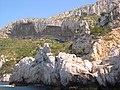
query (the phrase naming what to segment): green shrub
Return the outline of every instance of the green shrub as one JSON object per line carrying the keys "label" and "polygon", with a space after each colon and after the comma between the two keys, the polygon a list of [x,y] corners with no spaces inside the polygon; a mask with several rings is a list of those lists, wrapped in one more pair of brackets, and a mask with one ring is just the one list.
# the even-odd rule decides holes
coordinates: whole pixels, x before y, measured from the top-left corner
{"label": "green shrub", "polygon": [[68,42],[61,43],[57,42],[53,44],[52,43],[51,50],[53,54],[54,55],[56,56],[60,53],[58,52],[63,52],[70,53],[70,47],[72,43],[73,42],[68,41]]}
{"label": "green shrub", "polygon": [[95,35],[96,36],[103,36],[107,34],[108,32],[112,30],[111,27],[102,28],[102,27],[95,25],[94,27],[90,27],[91,34]]}
{"label": "green shrub", "polygon": [[37,45],[40,44],[35,42],[39,42],[42,43],[40,42],[45,43],[43,41],[28,39],[20,39],[22,40],[18,39],[0,39],[0,55],[5,55],[6,56],[8,60],[14,60],[14,59],[18,61],[25,56],[30,56],[34,57],[34,56],[37,52],[39,48]]}
{"label": "green shrub", "polygon": [[64,52],[68,53],[70,52],[69,48],[72,43],[73,42],[67,41],[69,42],[60,43],[56,41],[51,39],[44,38],[42,39],[0,39],[0,55],[5,55],[6,57],[6,59],[10,60],[6,62],[5,62],[0,70],[0,74],[9,73],[11,73],[14,66],[17,62],[26,56],[30,56],[35,57],[36,53],[39,51],[39,47],[43,46],[45,42],[46,43],[51,43],[51,48],[52,52],[54,55],[58,55],[59,52]]}
{"label": "green shrub", "polygon": [[71,52],[69,53],[76,54],[78,57],[78,55],[82,55],[84,53],[84,49],[80,48],[79,49],[71,50]]}

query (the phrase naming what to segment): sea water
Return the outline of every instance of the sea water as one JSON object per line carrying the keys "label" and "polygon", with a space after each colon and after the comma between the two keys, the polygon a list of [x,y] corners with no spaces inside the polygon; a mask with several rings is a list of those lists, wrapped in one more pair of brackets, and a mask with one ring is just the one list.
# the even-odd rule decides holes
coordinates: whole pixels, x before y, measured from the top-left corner
{"label": "sea water", "polygon": [[0,82],[0,90],[51,90],[51,88],[43,86],[14,86],[10,85],[6,82],[7,83],[3,82]]}
{"label": "sea water", "polygon": [[112,88],[98,87],[81,87],[80,89],[80,87],[76,89],[76,87],[66,88],[68,89],[62,88],[63,89],[57,88],[52,88],[54,87],[50,88],[52,87],[42,86],[36,86],[38,85],[34,86],[14,86],[10,85],[6,82],[0,82],[0,90],[120,90],[120,88],[116,87],[117,88]]}

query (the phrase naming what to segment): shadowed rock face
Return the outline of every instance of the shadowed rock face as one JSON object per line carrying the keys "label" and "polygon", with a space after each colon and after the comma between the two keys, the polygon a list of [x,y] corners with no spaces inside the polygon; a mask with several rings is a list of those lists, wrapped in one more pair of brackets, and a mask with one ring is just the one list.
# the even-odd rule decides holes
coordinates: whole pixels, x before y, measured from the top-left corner
{"label": "shadowed rock face", "polygon": [[[42,36],[46,36],[45,35],[50,37],[51,36],[55,35],[54,38],[58,38],[59,35],[69,37],[74,36],[73,34],[77,28],[76,29],[76,25],[80,24],[82,24],[75,21],[77,20],[73,20],[75,19],[68,21],[70,20],[65,20],[70,17],[70,18],[74,16],[79,16],[77,17],[84,15],[81,13],[85,13],[89,16],[95,14],[100,15],[100,11],[107,12],[108,9],[106,8],[108,7],[107,0],[99,0],[94,4],[88,5],[75,9],[71,11],[68,11],[52,17],[50,18],[45,19],[41,18],[28,18],[16,21],[13,22],[7,25],[0,30],[0,37],[4,38],[8,37],[15,38],[34,38],[32,37],[38,38]],[[117,5],[118,7],[118,11],[120,14],[120,1],[118,0],[114,1],[116,2],[114,4],[113,0],[110,0],[110,10],[113,6]],[[75,25],[74,25],[75,23],[79,23]],[[83,27],[78,27],[81,28]],[[116,26],[116,23],[115,24]],[[65,27],[66,26],[68,27]]]}
{"label": "shadowed rock face", "polygon": [[[57,21],[52,21],[48,19],[40,19],[34,18],[36,19],[31,18],[27,18],[25,19],[19,20],[11,23],[7,25],[3,28],[1,29],[0,34],[1,37],[10,38],[34,38],[47,37],[58,38],[58,39],[64,36],[66,37],[70,37],[73,36],[74,33],[70,31],[72,30],[70,29],[61,29],[61,26],[58,26],[62,23],[60,21],[56,22]],[[60,23],[59,25],[57,24]]]}
{"label": "shadowed rock face", "polygon": [[48,19],[37,19],[27,18],[29,19],[24,19],[17,21],[14,22],[8,25],[3,28],[2,29],[0,32],[0,36],[2,36],[7,38],[11,37],[9,38],[34,38],[49,37],[54,39],[58,39],[62,41],[64,41],[68,40],[75,37],[73,36],[76,34],[76,30],[80,28],[81,28],[81,30],[85,31],[85,32],[89,30],[89,27],[87,22],[83,20],[66,20],[61,23],[62,22],[58,21],[60,24],[61,22],[60,26],[54,21],[52,21]]}
{"label": "shadowed rock face", "polygon": [[90,84],[96,85],[97,83],[101,86],[112,86],[119,85],[120,67],[119,68],[120,62],[120,46],[115,46],[111,48],[109,56],[109,59],[105,61],[99,61],[101,60],[91,62],[88,60],[83,60],[83,59],[79,57],[75,57],[77,56],[73,54],[59,53],[59,55],[55,57],[53,56],[52,55],[50,51],[51,51],[48,45],[47,43],[43,48],[42,47],[36,56],[34,61],[30,58],[25,58],[18,62],[18,64],[16,64],[12,74],[10,78],[10,84],[14,84],[13,83],[17,85],[19,82],[19,85],[26,82],[26,83],[30,83],[34,84],[37,83],[41,83],[47,85],[51,85],[58,86],[62,85],[65,86],[73,84],[82,85],[92,85]]}
{"label": "shadowed rock face", "polygon": [[36,37],[34,36],[38,37],[39,33],[36,32],[35,27],[33,23],[24,23],[17,25],[13,27],[13,31],[11,31],[10,35],[9,33],[10,37],[24,38],[25,37]]}
{"label": "shadowed rock face", "polygon": [[[54,33],[58,35],[60,32],[61,34],[61,28],[59,26],[49,27],[47,26],[49,25],[51,26],[52,24],[52,22],[47,19],[43,19],[31,18],[27,18],[25,19],[19,20],[11,23],[6,26],[3,28],[2,29],[1,33],[5,36],[4,34],[6,34],[7,37],[16,38],[38,38],[43,36],[41,35],[52,35],[52,33],[50,33],[55,31],[55,30],[59,32]],[[47,31],[45,34],[46,29]],[[54,31],[51,31],[52,29]],[[50,28],[50,32],[49,30]]]}

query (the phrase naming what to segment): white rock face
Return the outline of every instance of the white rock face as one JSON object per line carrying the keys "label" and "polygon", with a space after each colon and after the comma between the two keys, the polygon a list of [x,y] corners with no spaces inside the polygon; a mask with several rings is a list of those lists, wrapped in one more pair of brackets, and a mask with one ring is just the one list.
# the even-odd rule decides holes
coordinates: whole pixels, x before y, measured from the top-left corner
{"label": "white rock face", "polygon": [[[120,34],[120,28],[115,28],[117,29],[114,29],[110,32],[109,33],[108,37],[106,34],[104,37],[100,36],[98,38],[98,36],[96,37],[89,34],[87,34],[84,32],[85,33],[80,33],[77,39],[75,39],[72,46],[72,50],[74,51],[77,50],[75,51],[80,51],[81,49],[81,51],[80,55],[77,56],[81,56],[85,58],[85,59],[89,59],[90,60],[91,58],[91,62],[93,60],[101,60],[105,59],[109,56],[110,48],[112,48],[112,47],[117,45],[120,44],[120,36],[119,38]],[[112,39],[114,40],[111,40]]]}
{"label": "white rock face", "polygon": [[[58,20],[55,21],[50,19],[40,18],[24,18],[26,19],[17,20],[13,22],[12,22],[4,27],[2,29],[1,27],[0,33],[0,37],[7,38],[35,38],[42,37],[42,35],[53,35],[49,32],[52,32],[58,35],[59,34],[61,34],[61,27],[60,27],[62,22],[61,22]],[[56,32],[54,31],[57,30]]]}
{"label": "white rock face", "polygon": [[119,44],[116,48],[115,46],[111,48],[111,50],[109,54],[109,59],[112,65],[113,64],[118,64],[119,60],[120,62],[120,56],[119,58],[120,54],[120,51],[119,53],[120,49],[120,45]]}
{"label": "white rock face", "polygon": [[77,26],[78,30],[76,34],[77,34],[77,38],[78,39],[74,40],[73,46],[72,44],[72,49],[75,50],[81,50],[81,51],[85,53],[83,54],[87,54],[91,52],[90,51],[92,47],[91,44],[92,46],[92,36],[90,34],[90,30],[88,22],[84,20],[81,20],[76,23],[80,25]]}
{"label": "white rock face", "polygon": [[5,63],[7,59],[6,60],[4,55],[1,55],[0,58],[0,69],[4,63]]}
{"label": "white rock face", "polygon": [[111,48],[109,56],[109,58],[106,62],[106,64],[104,60],[103,63],[102,61],[103,65],[102,64],[97,66],[99,67],[97,68],[98,70],[98,76],[96,77],[97,81],[100,85],[106,86],[109,85],[113,86],[117,84],[119,85],[120,83],[119,84],[119,79],[120,67],[119,69],[120,61],[120,49],[119,44],[118,46]]}
{"label": "white rock face", "polygon": [[[62,27],[62,31],[65,25],[69,26],[65,28],[69,28],[73,30],[73,29],[77,29],[74,27],[78,27],[79,25],[80,24],[77,22],[73,20],[69,20],[67,19],[66,21],[66,18],[76,17],[77,15],[77,17],[84,16],[83,13],[85,13],[89,16],[91,16],[95,14],[98,15],[100,15],[101,12],[108,12],[108,5],[107,0],[98,0],[95,4],[91,4],[89,5],[83,6],[79,8],[69,11],[59,14],[50,18],[45,18],[47,19],[41,18],[28,18],[15,21],[7,25],[0,30],[0,37],[5,38],[11,37],[16,38],[25,38],[42,37],[40,36],[47,34],[42,34],[45,32],[41,32],[43,31],[48,32],[51,36],[51,32],[52,32],[58,35],[62,33],[55,33],[56,29],[59,30],[56,32],[62,32],[61,29]],[[110,8],[111,10],[114,6],[118,6],[117,10],[115,12],[118,12],[120,15],[120,1],[118,0],[109,0],[110,2]],[[114,24],[116,28],[117,27],[120,26],[120,21],[119,23],[120,18],[119,16],[118,20],[115,21],[117,22],[113,22],[113,26]],[[100,25],[102,25],[107,22],[106,21],[104,17],[102,17],[102,21],[101,21]],[[54,28],[52,27],[52,30],[50,27],[47,31],[46,29],[48,26],[49,28],[49,26],[54,26]],[[116,16],[117,13],[115,13]],[[77,23],[78,23],[79,24],[75,24]],[[87,23],[86,26],[87,28]],[[48,31],[51,30],[50,32]],[[68,32],[71,33],[73,32]],[[82,28],[81,30],[83,30]],[[63,33],[65,33],[64,31]],[[55,28],[56,27],[58,28]]]}
{"label": "white rock face", "polygon": [[88,60],[81,60],[83,59],[79,57],[75,57],[77,56],[73,54],[59,53],[60,54],[56,57],[52,56],[51,52],[50,54],[50,49],[46,44],[38,53],[36,56],[35,60],[32,60],[31,62],[31,58],[26,57],[28,58],[23,59],[17,64],[16,65],[10,78],[10,83],[16,83],[14,84],[26,82],[27,83],[42,83],[48,85],[53,85],[58,86],[62,84],[64,86],[65,86],[71,83],[78,83],[81,85],[85,85],[99,83],[99,85],[105,86],[109,85],[113,86],[117,84],[120,84],[119,81],[119,77],[120,69],[119,64],[120,66],[120,48],[119,46],[113,47],[110,51],[109,60],[103,61],[95,61],[91,62]]}
{"label": "white rock face", "polygon": [[20,66],[29,64],[34,61],[34,58],[30,57],[26,57],[24,58],[17,63],[20,65]]}
{"label": "white rock face", "polygon": [[101,59],[100,55],[102,55],[102,49],[103,47],[101,45],[101,39],[100,39],[96,42],[94,42],[92,47],[90,51],[92,51],[90,53],[91,59],[96,60],[100,60]]}
{"label": "white rock face", "polygon": [[[58,19],[67,17],[71,17],[76,15],[77,16],[81,16],[83,12],[88,13],[86,14],[91,15],[95,14],[100,15],[101,12],[108,12],[108,5],[107,0],[96,0],[98,1],[94,4],[91,4],[87,5],[74,9],[70,11],[69,11],[59,14],[56,16],[50,17],[53,18],[58,18]],[[110,9],[114,8],[112,7],[114,6],[118,6],[119,7],[118,10],[119,14],[120,12],[120,1],[118,0],[109,0],[110,2]]]}
{"label": "white rock face", "polygon": [[90,34],[90,31],[88,22],[85,20],[80,19],[82,20],[75,19],[77,20],[71,19],[70,21],[69,19],[64,21],[63,22],[61,26],[62,31],[63,30],[68,29],[76,33],[80,33],[81,34],[85,33],[86,34]]}
{"label": "white rock face", "polygon": [[[48,85],[58,85],[63,84],[61,85],[66,86],[71,81],[74,79],[74,75],[77,75],[85,73],[86,74],[88,73],[89,75],[89,71],[91,71],[92,66],[91,62],[90,62],[86,60],[85,63],[81,58],[75,57],[77,56],[73,54],[59,53],[60,54],[56,57],[52,56],[52,55],[48,46],[46,45],[42,48],[41,48],[37,55],[36,54],[35,60],[31,60],[33,59],[27,57],[18,62],[18,64],[16,64],[11,77],[10,80],[11,83],[20,82],[35,83],[39,83],[41,82]],[[90,69],[87,69],[88,68]]]}
{"label": "white rock face", "polygon": [[9,82],[10,76],[12,74],[3,74],[3,75],[0,80],[0,81],[5,82]]}

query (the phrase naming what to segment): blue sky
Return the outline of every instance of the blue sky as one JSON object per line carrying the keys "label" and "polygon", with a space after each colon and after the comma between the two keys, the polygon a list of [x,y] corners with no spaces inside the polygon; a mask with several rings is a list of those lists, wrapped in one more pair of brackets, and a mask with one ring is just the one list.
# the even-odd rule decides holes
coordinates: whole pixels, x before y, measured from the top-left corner
{"label": "blue sky", "polygon": [[16,20],[18,20],[24,18],[46,18],[51,16],[56,15],[65,11],[71,10],[77,7],[78,7],[89,4],[95,3],[98,0],[0,0],[0,28],[1,28],[7,24],[8,24],[13,21]]}

